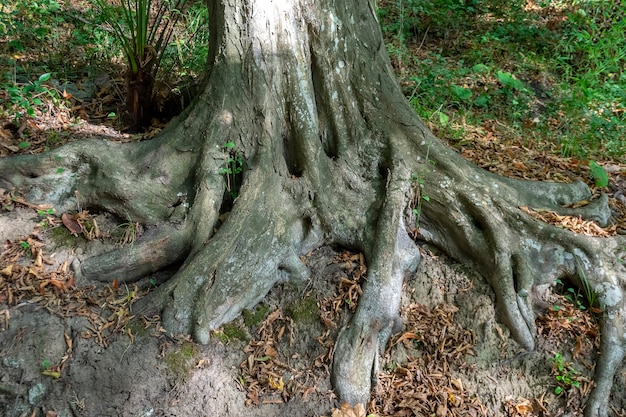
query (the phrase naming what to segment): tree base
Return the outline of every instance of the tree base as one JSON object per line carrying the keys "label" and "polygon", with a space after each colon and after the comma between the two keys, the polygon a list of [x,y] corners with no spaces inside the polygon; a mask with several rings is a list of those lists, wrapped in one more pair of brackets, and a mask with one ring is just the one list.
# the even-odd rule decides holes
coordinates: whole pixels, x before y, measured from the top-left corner
{"label": "tree base", "polygon": [[[85,276],[128,281],[172,263],[183,262],[178,272],[141,305],[142,312],[161,311],[168,331],[189,333],[205,344],[213,330],[259,302],[276,283],[290,281],[304,285],[310,274],[300,257],[322,245],[336,245],[363,253],[369,269],[363,295],[350,325],[340,334],[335,351],[333,381],[341,399],[354,403],[368,401],[378,358],[397,320],[402,281],[419,263],[419,252],[406,233],[419,222],[419,237],[480,272],[494,289],[501,320],[507,325],[516,341],[529,351],[535,349],[535,306],[542,303],[542,294],[562,276],[594,292],[602,315],[602,352],[597,365],[596,384],[585,413],[590,417],[607,415],[607,401],[617,364],[622,363],[626,341],[624,285],[625,238],[594,239],[538,222],[520,210],[520,206],[583,216],[604,222],[611,217],[605,199],[587,209],[563,208],[588,198],[591,192],[584,184],[535,183],[501,178],[473,166],[433,137],[406,102],[395,80],[371,2],[355,2],[350,5],[314,4],[293,0],[252,7],[245,1],[234,8],[214,3],[209,84],[192,109],[152,141],[125,145],[102,142],[73,143],[43,155],[0,160],[0,187],[28,189],[28,201],[52,203],[59,213],[78,206],[100,209],[155,228],[150,236],[136,242],[134,254],[114,252],[84,262],[80,269]],[[229,213],[222,212],[224,197],[237,195]]]}

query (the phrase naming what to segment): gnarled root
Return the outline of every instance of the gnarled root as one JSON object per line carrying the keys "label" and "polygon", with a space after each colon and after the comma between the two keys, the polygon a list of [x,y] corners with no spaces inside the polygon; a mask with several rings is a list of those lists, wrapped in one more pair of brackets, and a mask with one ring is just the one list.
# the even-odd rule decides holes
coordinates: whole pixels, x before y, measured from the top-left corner
{"label": "gnarled root", "polygon": [[392,332],[402,322],[398,314],[403,281],[406,273],[415,272],[420,260],[419,251],[406,232],[403,216],[409,184],[409,172],[403,167],[394,167],[387,185],[387,194],[379,216],[376,231],[376,238],[368,257],[368,274],[357,309],[349,325],[340,332],[335,345],[332,374],[333,385],[342,401],[352,404],[367,403],[372,387],[372,382],[376,381],[378,369],[378,354],[383,351]]}
{"label": "gnarled root", "polygon": [[280,188],[280,176],[267,175],[267,167],[252,169],[238,200],[227,220],[205,245],[187,259],[177,274],[157,290],[155,294],[138,307],[140,312],[164,306],[163,319],[164,326],[173,333],[191,333],[200,343],[207,343],[211,332],[224,323],[233,320],[245,308],[252,308],[279,282],[290,280],[302,281],[308,279],[308,270],[302,263],[298,255],[308,247],[316,247],[319,243],[318,236],[311,226],[302,221],[298,210]]}
{"label": "gnarled root", "polygon": [[[557,279],[567,277],[582,289],[589,288],[597,295],[598,305],[602,311],[601,353],[598,359],[595,378],[596,386],[589,398],[585,413],[587,417],[606,416],[610,391],[616,368],[624,358],[624,350],[626,346],[624,289],[626,282],[624,278],[626,270],[620,260],[626,241],[623,237],[595,238],[576,234],[535,220],[517,208],[518,204],[570,214],[572,210],[560,207],[590,196],[584,184],[564,184],[528,182],[516,180],[501,180],[470,167],[465,178],[460,179],[440,175],[446,171],[439,171],[429,184],[441,185],[428,188],[430,202],[424,205],[421,237],[439,246],[458,260],[473,265],[487,280],[495,292],[501,317],[517,342],[527,350],[534,349],[536,308],[544,304],[541,296]],[[597,220],[608,219],[606,200],[602,200],[583,214]],[[483,175],[491,176],[495,181],[486,181],[478,178]],[[535,192],[534,201],[530,186]]]}

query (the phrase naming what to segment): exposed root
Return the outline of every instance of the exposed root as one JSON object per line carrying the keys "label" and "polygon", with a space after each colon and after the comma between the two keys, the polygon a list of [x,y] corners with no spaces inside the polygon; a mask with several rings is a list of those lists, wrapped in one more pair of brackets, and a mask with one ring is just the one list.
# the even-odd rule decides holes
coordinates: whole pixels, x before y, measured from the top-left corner
{"label": "exposed root", "polygon": [[142,306],[143,310],[165,306],[163,317],[164,326],[173,333],[191,333],[200,343],[207,343],[211,332],[224,323],[233,320],[245,308],[252,308],[279,282],[290,280],[302,281],[308,279],[308,271],[298,257],[305,249],[303,245],[319,244],[316,233],[310,230],[310,226],[300,219],[300,211],[280,189],[280,176],[267,175],[267,167],[252,169],[239,198],[228,218],[213,237],[200,249],[188,258],[177,274],[158,290],[152,299]]}
{"label": "exposed root", "polygon": [[169,226],[162,226],[154,230],[150,230],[142,237],[140,242],[134,242],[129,245],[114,251],[90,257],[84,260],[75,271],[78,277],[90,280],[105,282],[112,282],[115,278],[120,282],[133,282],[152,273],[156,272],[172,264],[183,261],[189,250],[191,232],[186,228],[177,228]]}
{"label": "exposed root", "polygon": [[21,156],[0,160],[0,187],[8,189],[17,188],[27,192],[26,200],[30,202],[52,204],[58,213],[89,207],[102,209],[115,214],[119,217],[143,223],[151,223],[168,219],[175,213],[181,194],[191,195],[188,167],[193,166],[198,156],[188,152],[178,152],[159,142],[144,142],[132,145],[94,140],[90,141],[71,142],[59,148],[44,154]]}
{"label": "exposed root", "polygon": [[[461,182],[449,177],[437,177],[438,187],[428,187],[432,203],[425,204],[421,233],[422,238],[439,246],[462,262],[471,264],[486,278],[495,292],[501,317],[518,343],[527,350],[534,349],[536,309],[543,305],[542,294],[560,278],[569,278],[598,303],[602,311],[601,353],[598,358],[595,380],[597,385],[589,399],[585,413],[587,417],[606,416],[610,390],[615,371],[623,359],[626,345],[624,291],[626,284],[624,278],[626,269],[621,261],[626,241],[623,237],[597,238],[580,235],[539,222],[520,211],[516,206],[524,204],[564,212],[562,204],[571,204],[590,195],[581,183],[571,185],[547,183],[533,183],[538,198],[532,200],[528,182],[507,180],[487,181],[478,178],[482,175],[491,175],[471,168]],[[609,212],[606,201],[602,200],[587,213],[598,219],[609,219]],[[445,215],[440,215],[446,202]],[[473,185],[468,177],[474,177]]]}
{"label": "exposed root", "polygon": [[[150,142],[127,145],[97,141],[74,142],[47,154],[0,160],[0,188],[26,188],[28,202],[53,203],[59,213],[82,207],[98,207],[134,222],[161,225],[133,247],[83,261],[82,274],[105,280],[131,280],[174,262],[184,261],[177,274],[142,301],[135,313],[163,309],[163,324],[172,333],[189,333],[205,344],[213,330],[259,302],[278,281],[307,279],[309,273],[298,257],[320,244],[338,244],[364,251],[369,272],[351,325],[342,330],[335,345],[332,379],[340,399],[354,404],[368,401],[379,355],[396,325],[404,274],[417,268],[419,252],[408,237],[404,218],[412,175],[418,174],[423,184],[420,236],[481,273],[493,287],[501,316],[520,346],[535,349],[535,310],[543,291],[564,275],[595,292],[602,315],[602,350],[596,371],[597,386],[589,400],[586,417],[605,417],[612,378],[626,347],[623,250],[625,238],[591,239],[544,224],[521,212],[518,205],[565,214],[577,213],[606,225],[611,216],[604,197],[582,209],[563,207],[591,197],[583,183],[565,185],[504,179],[475,168],[433,137],[417,118],[397,87],[371,3],[275,2],[254,9],[245,2],[215,3],[212,12],[210,85],[184,121]],[[243,185],[227,219],[215,233],[225,181],[219,173],[224,164],[223,145],[232,140],[246,159]],[[184,197],[191,207],[188,211],[180,199]]]}
{"label": "exposed root", "polygon": [[401,322],[398,314],[403,281],[406,273],[415,271],[419,263],[420,255],[415,245],[408,236],[404,226],[403,217],[410,177],[406,168],[398,166],[392,172],[387,185],[387,195],[379,216],[376,232],[376,241],[368,255],[368,274],[357,309],[349,325],[340,332],[335,345],[332,376],[333,384],[341,400],[351,404],[366,403],[369,398],[373,381],[375,385],[378,370],[378,354],[383,351],[392,332]]}

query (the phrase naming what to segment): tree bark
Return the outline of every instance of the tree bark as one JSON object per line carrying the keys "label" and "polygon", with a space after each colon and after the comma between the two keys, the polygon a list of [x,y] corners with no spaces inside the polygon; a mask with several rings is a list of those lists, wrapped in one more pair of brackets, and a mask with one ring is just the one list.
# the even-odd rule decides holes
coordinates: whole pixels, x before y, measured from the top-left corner
{"label": "tree bark", "polygon": [[[372,1],[292,0],[269,1],[225,0],[211,3],[211,55],[207,71],[207,87],[194,105],[152,141],[133,144],[117,144],[95,141],[72,143],[41,156],[18,157],[0,161],[0,186],[25,188],[29,201],[54,203],[59,212],[80,205],[99,208],[147,225],[150,232],[135,244],[134,254],[110,252],[83,261],[77,272],[87,279],[111,280],[118,275],[128,282],[175,262],[183,262],[177,273],[142,304],[143,311],[162,310],[163,325],[172,333],[187,332],[205,344],[213,330],[259,302],[276,283],[288,280],[303,282],[310,276],[300,256],[321,245],[334,243],[364,253],[369,272],[356,313],[336,341],[332,380],[341,401],[365,404],[375,381],[377,359],[396,324],[403,278],[419,265],[419,251],[406,232],[415,225],[418,210],[420,237],[481,272],[494,289],[501,317],[518,343],[528,350],[534,349],[536,303],[557,278],[566,276],[592,285],[602,309],[602,351],[596,373],[597,385],[587,404],[586,416],[605,416],[615,368],[623,359],[626,339],[623,275],[626,241],[622,238],[595,239],[574,234],[534,220],[517,207],[526,206],[573,214],[562,206],[591,196],[585,184],[534,183],[497,177],[468,163],[434,137],[416,116],[399,89],[388,58]],[[224,172],[230,157],[243,160],[239,189],[226,190],[236,182]],[[605,199],[580,214],[607,223],[610,214]],[[234,190],[237,195],[223,224],[218,220]]]}

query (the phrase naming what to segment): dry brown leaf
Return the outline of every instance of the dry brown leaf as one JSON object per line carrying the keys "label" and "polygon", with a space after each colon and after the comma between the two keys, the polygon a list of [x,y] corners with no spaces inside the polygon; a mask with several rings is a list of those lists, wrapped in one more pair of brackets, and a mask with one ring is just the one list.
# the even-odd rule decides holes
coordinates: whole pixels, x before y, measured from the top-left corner
{"label": "dry brown leaf", "polygon": [[416,340],[421,340],[422,338],[421,336],[415,333],[410,332],[406,332],[395,342],[398,343],[399,343],[405,340],[415,339]]}
{"label": "dry brown leaf", "polygon": [[529,400],[525,399],[520,399],[522,400],[514,405],[516,412],[520,414],[522,416],[526,416],[533,412],[533,408],[531,403]]}
{"label": "dry brown leaf", "polygon": [[360,403],[351,408],[349,404],[343,403],[339,409],[334,409],[332,413],[332,417],[366,417],[366,411],[364,405]]}
{"label": "dry brown leaf", "polygon": [[10,277],[12,274],[13,268],[13,264],[10,264],[4,268],[0,273],[1,274],[5,276]]}
{"label": "dry brown leaf", "polygon": [[75,220],[70,217],[67,213],[63,213],[61,218],[63,223],[70,232],[75,235],[82,233],[82,226]]}
{"label": "dry brown leaf", "polygon": [[462,392],[463,390],[463,385],[461,380],[459,379],[452,378],[451,381],[452,385],[454,385],[458,390]]}

